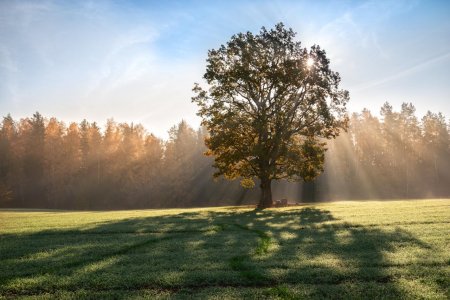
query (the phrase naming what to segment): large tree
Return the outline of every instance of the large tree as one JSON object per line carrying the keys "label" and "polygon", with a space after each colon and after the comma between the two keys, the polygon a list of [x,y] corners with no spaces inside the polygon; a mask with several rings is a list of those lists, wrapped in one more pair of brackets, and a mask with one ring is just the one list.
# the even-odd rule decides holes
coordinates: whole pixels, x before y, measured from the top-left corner
{"label": "large tree", "polygon": [[209,130],[209,136],[206,140],[210,155],[215,157],[216,176],[223,176],[228,179],[240,178],[244,186],[254,186],[254,179],[258,177],[262,193],[258,207],[263,208],[272,206],[271,181],[280,179],[297,180],[312,180],[323,170],[325,146],[324,140],[336,137],[341,129],[347,127],[346,104],[350,96],[347,91],[339,89],[340,77],[338,73],[331,71],[325,51],[315,45],[308,50],[295,40],[295,33],[280,23],[270,30],[263,27],[258,34],[240,33],[231,37],[227,44],[208,52],[206,72],[204,76],[210,89],[206,90],[195,84],[193,101],[199,106],[199,114],[202,118],[202,124]]}

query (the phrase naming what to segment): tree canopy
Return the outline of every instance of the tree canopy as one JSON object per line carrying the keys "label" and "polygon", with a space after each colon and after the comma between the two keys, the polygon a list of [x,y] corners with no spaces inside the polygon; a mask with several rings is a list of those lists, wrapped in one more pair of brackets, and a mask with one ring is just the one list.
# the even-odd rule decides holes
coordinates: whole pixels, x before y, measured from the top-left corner
{"label": "tree canopy", "polygon": [[209,50],[206,71],[204,77],[209,87],[206,91],[199,84],[195,84],[193,101],[199,106],[199,114],[202,118],[202,125],[206,127],[209,133],[206,143],[209,154],[215,156],[215,176],[223,176],[228,179],[241,179],[241,183],[247,187],[254,186],[254,180],[258,177],[262,191],[259,206],[260,208],[272,206],[271,182],[278,179],[299,180],[312,180],[323,171],[325,146],[324,139],[335,138],[347,125],[346,104],[349,98],[348,92],[339,88],[340,78],[339,73],[330,70],[330,62],[324,50],[315,44],[309,50],[301,46],[301,42],[295,40],[296,32],[280,23],[268,31],[264,26],[257,35],[250,32],[235,34],[227,43],[216,50]]}

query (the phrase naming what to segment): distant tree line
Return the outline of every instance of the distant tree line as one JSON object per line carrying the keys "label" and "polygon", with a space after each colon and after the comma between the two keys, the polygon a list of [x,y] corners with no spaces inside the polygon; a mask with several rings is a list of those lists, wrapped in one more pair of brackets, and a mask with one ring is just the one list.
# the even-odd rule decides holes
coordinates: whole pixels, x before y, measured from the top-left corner
{"label": "distant tree line", "polygon": [[329,141],[325,170],[313,185],[313,196],[320,199],[340,199],[357,198],[361,199],[446,197],[450,196],[450,144],[449,133],[450,125],[441,113],[433,113],[429,111],[420,120],[415,114],[415,107],[410,103],[403,103],[399,112],[395,111],[389,103],[385,103],[381,108],[380,114],[382,118],[378,118],[365,108],[361,113],[355,113],[351,116],[349,129],[347,133],[342,133],[338,139]]}
{"label": "distant tree line", "polygon": [[[3,118],[0,129],[0,207],[13,207],[83,209],[113,209],[210,206],[256,203],[259,191],[244,189],[238,183],[212,179],[212,157],[205,157],[204,137],[208,134],[204,129],[193,130],[184,120],[169,130],[169,140],[164,141],[147,132],[142,125],[115,122],[109,119],[102,130],[95,122],[84,121],[67,125],[55,118],[46,119],[38,112],[31,117],[16,121],[9,115]],[[329,140],[324,173],[313,182],[304,184],[277,182],[274,187],[274,197],[287,197],[294,201],[309,201],[351,199],[450,197],[450,150],[449,125],[443,115],[429,112],[419,120],[416,116],[413,104],[403,104],[398,113],[387,102],[381,109],[381,118],[377,118],[367,110],[351,115],[349,131],[341,134],[336,140]]]}
{"label": "distant tree line", "polygon": [[[213,189],[224,198],[231,199],[239,188],[238,183],[232,184],[212,181],[211,158],[205,157],[204,133],[201,129],[194,131],[184,120],[169,130],[169,141],[163,141],[152,134],[148,134],[141,125],[122,123],[118,124],[112,120],[108,120],[103,131],[95,122],[91,123],[85,120],[67,125],[55,118],[46,119],[37,112],[31,117],[16,121],[9,115],[3,118],[0,133],[0,202],[2,207],[29,207],[87,209],[146,208],[213,205],[227,203],[218,201]],[[206,193],[210,186],[210,194]]]}

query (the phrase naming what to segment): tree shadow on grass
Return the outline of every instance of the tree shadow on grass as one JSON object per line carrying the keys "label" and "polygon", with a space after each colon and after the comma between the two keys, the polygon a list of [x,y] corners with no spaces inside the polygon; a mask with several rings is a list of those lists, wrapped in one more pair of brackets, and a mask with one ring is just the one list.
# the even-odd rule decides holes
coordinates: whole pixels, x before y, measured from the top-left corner
{"label": "tree shadow on grass", "polygon": [[[399,280],[411,276],[409,269],[415,258],[401,262],[391,262],[387,255],[405,247],[417,248],[424,251],[434,251],[407,231],[397,228],[385,229],[346,223],[333,217],[329,211],[308,207],[302,209],[282,211],[271,210],[261,211],[204,211],[152,217],[132,218],[99,224],[93,227],[68,230],[46,230],[32,234],[10,235],[0,235],[2,271],[0,275],[0,295],[30,295],[63,291],[76,292],[82,289],[88,292],[102,292],[121,291],[126,295],[147,289],[178,295],[193,295],[207,289],[257,289],[251,296],[291,298],[300,297],[325,297],[340,298],[372,296],[403,298],[408,292],[399,284]],[[445,293],[446,282],[439,282],[439,275],[434,282],[438,290]]]}

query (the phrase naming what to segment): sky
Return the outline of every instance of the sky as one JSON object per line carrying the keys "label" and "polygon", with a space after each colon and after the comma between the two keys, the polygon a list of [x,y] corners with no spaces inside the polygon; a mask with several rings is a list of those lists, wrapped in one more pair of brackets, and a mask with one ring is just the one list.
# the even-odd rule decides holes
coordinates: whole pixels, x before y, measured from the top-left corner
{"label": "sky", "polygon": [[333,70],[339,72],[342,78],[341,87],[350,91],[349,112],[355,112],[367,108],[377,115],[382,104],[388,100],[398,111],[402,102],[411,102],[417,107],[417,115],[421,116],[428,110],[450,116],[450,1],[404,1],[400,0],[386,1],[268,1],[100,1],[16,1],[0,0],[0,114],[5,117],[9,112],[16,119],[30,116],[37,111],[47,117],[55,117],[66,122],[88,120],[104,124],[109,117],[121,122],[141,123],[151,132],[166,139],[168,129],[183,119],[196,128],[201,122],[196,115],[197,107],[190,101],[194,82],[204,83],[202,77],[205,71],[207,51],[226,43],[233,34],[246,31],[257,32],[263,26],[270,28],[280,21],[297,32],[297,38],[307,48],[316,43],[326,50]]}

